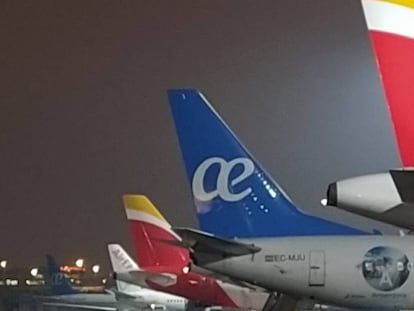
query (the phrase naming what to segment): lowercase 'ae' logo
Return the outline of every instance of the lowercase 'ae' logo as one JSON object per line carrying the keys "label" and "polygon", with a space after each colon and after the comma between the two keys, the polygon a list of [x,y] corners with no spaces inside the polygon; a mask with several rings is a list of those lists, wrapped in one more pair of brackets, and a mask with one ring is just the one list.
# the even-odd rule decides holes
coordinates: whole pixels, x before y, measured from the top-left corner
{"label": "lowercase 'ae' logo", "polygon": [[61,285],[62,281],[63,281],[64,277],[63,273],[59,272],[61,273],[56,273],[52,274],[51,279],[51,285],[56,286]]}
{"label": "lowercase 'ae' logo", "polygon": [[[192,185],[193,196],[200,201],[209,201],[219,196],[223,201],[234,202],[239,201],[251,193],[252,189],[249,187],[237,193],[232,192],[229,188],[240,183],[253,174],[255,168],[253,162],[247,158],[237,158],[227,161],[219,157],[211,157],[202,162],[197,168],[193,176]],[[205,184],[206,174],[208,170],[213,165],[219,165],[219,171],[215,181],[215,189],[208,191],[205,188]],[[243,169],[239,175],[230,180],[230,175],[232,171],[237,165],[242,165]]]}
{"label": "lowercase 'ae' logo", "polygon": [[362,272],[363,276],[370,286],[378,290],[385,291],[389,291],[394,290],[402,286],[408,278],[411,268],[411,264],[408,259],[407,256],[397,249],[391,247],[379,246],[371,249],[366,253],[362,265]]}

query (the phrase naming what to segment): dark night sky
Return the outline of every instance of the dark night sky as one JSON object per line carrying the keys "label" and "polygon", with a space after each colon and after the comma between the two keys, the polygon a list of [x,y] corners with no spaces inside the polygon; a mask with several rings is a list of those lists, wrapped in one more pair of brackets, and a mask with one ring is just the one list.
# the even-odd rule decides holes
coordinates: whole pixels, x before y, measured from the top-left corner
{"label": "dark night sky", "polygon": [[253,153],[304,210],[326,215],[367,228],[379,227],[376,223],[330,210],[324,210],[318,205],[328,183],[338,178],[382,170],[400,165],[359,1],[344,0],[280,1],[189,1],[5,1],[0,11],[0,77],[1,89],[0,140],[0,202],[1,206],[0,257],[7,258],[16,265],[42,263],[45,252],[51,252],[64,262],[83,255],[94,261],[106,261],[105,243],[119,241],[130,249],[128,232],[120,197],[123,192],[147,193],[171,222],[177,225],[196,225],[191,199],[165,94],[166,88],[187,86],[201,89]]}

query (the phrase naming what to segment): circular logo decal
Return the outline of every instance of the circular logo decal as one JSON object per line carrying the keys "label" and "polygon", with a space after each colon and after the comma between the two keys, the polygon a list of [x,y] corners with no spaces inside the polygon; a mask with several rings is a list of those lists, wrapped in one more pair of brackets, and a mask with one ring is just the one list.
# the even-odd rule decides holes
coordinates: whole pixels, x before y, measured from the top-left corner
{"label": "circular logo decal", "polygon": [[381,246],[379,247],[375,247],[369,250],[365,255],[362,265],[362,272],[365,279],[369,285],[376,289],[383,291],[389,291],[394,290],[402,286],[406,281],[409,275],[411,269],[411,265],[406,255],[394,248]]}

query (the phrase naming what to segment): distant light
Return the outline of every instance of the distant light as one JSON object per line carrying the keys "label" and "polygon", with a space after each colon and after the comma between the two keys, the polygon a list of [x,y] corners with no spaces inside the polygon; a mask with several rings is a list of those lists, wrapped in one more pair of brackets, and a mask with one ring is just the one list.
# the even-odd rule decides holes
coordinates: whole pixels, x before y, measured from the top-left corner
{"label": "distant light", "polygon": [[38,268],[33,268],[30,270],[30,274],[34,277],[36,277],[37,276],[39,271]]}
{"label": "distant light", "polygon": [[322,200],[321,198],[320,204],[323,206],[327,206],[327,200],[328,199],[324,198]]}
{"label": "distant light", "polygon": [[81,272],[85,271],[85,268],[84,267],[80,267],[74,266],[62,265],[64,266],[60,266],[60,270],[63,272],[69,273],[69,274],[75,271],[76,272]]}
{"label": "distant light", "polygon": [[190,267],[188,266],[186,266],[182,268],[182,271],[184,274],[188,274],[190,271]]}
{"label": "distant light", "polygon": [[17,279],[6,279],[6,283],[5,281],[6,286],[18,286],[19,282]]}
{"label": "distant light", "polygon": [[96,264],[97,265],[93,265],[92,268],[92,272],[96,274],[99,273],[100,269],[100,266]]}
{"label": "distant light", "polygon": [[101,282],[103,282],[101,283],[105,285],[107,283],[107,279],[105,278],[103,278]]}
{"label": "distant light", "polygon": [[6,268],[7,264],[7,260],[1,260],[0,263],[0,267],[4,269]]}
{"label": "distant light", "polygon": [[75,264],[78,268],[82,268],[84,265],[84,260],[83,258],[79,258],[75,261]]}

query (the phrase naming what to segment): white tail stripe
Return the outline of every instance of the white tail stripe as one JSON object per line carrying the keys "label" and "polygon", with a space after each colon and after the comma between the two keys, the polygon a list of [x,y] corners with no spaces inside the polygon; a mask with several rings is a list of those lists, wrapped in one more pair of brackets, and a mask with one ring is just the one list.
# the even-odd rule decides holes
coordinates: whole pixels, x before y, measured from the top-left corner
{"label": "white tail stripe", "polygon": [[414,9],[392,3],[374,0],[362,0],[362,4],[369,30],[373,30],[390,33],[411,38],[414,38]]}
{"label": "white tail stripe", "polygon": [[172,235],[179,240],[181,240],[181,238],[172,230],[170,225],[166,222],[145,212],[143,212],[131,209],[126,209],[127,219],[129,220],[133,220],[145,222],[161,228],[168,232]]}
{"label": "white tail stripe", "polygon": [[127,272],[133,270],[139,270],[139,268],[137,264],[129,255],[124,249],[123,247],[118,244],[109,244],[108,246],[108,250],[111,263],[114,272],[118,273],[122,273]]}

